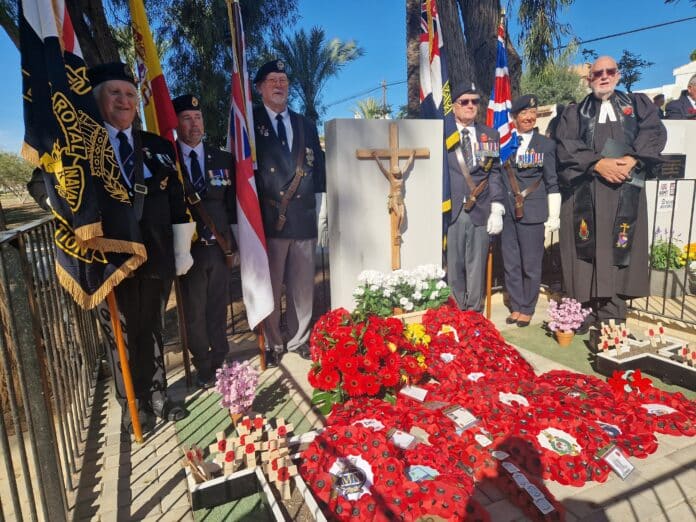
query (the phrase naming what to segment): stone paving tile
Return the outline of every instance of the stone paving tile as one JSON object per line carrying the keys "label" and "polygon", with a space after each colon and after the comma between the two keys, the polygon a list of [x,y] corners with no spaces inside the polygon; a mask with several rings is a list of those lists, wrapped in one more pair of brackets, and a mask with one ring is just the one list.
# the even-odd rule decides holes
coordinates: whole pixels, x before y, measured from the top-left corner
{"label": "stone paving tile", "polygon": [[492,521],[511,521],[525,517],[521,510],[506,500],[501,500],[486,506],[486,509],[490,515]]}
{"label": "stone paving tile", "polygon": [[183,508],[171,509],[158,516],[153,516],[143,519],[143,522],[193,522],[194,518],[189,507]]}
{"label": "stone paving tile", "polygon": [[669,509],[665,512],[648,518],[646,522],[684,522],[696,520],[696,496],[695,496],[680,504]]}

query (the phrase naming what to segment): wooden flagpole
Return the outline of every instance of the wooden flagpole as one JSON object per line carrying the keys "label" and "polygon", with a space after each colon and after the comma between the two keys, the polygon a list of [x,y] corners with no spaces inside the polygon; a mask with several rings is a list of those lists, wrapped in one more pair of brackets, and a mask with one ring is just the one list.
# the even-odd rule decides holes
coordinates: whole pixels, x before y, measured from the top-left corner
{"label": "wooden flagpole", "polygon": [[486,318],[490,320],[491,316],[492,298],[492,282],[493,260],[493,243],[489,240],[487,261],[486,280]]}
{"label": "wooden flagpole", "polygon": [[107,296],[107,301],[111,318],[115,341],[118,349],[119,361],[120,362],[127,402],[129,408],[135,441],[139,443],[143,442],[142,430],[138,414],[138,409],[135,400],[135,396],[131,374],[120,322],[118,307],[113,289]]}

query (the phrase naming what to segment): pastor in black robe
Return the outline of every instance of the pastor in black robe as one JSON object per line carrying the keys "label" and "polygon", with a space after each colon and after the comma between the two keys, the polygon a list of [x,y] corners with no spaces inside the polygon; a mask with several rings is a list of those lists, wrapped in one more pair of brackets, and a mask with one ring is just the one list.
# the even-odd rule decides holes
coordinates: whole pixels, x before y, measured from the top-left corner
{"label": "pastor in black robe", "polygon": [[[628,154],[642,162],[649,173],[659,162],[659,156],[666,143],[666,130],[653,103],[644,94],[628,94],[633,107],[615,111],[616,121],[596,122],[593,143],[587,143],[582,139],[580,108],[588,103],[594,103],[594,114],[599,114],[601,101],[590,94],[581,103],[567,107],[556,130],[558,171],[563,195],[561,217],[560,240],[564,287],[567,295],[585,303],[592,301],[599,320],[612,318],[625,320],[625,298],[644,296],[649,294],[648,275],[648,225],[645,189],[641,189],[638,201],[639,205],[628,266],[615,266],[613,254],[614,232],[613,226],[619,202],[619,184],[611,184],[594,172],[594,165],[603,157],[601,153],[609,137],[624,143],[629,150]],[[596,229],[595,260],[579,259],[576,250],[573,213],[578,189],[584,181],[589,181],[593,200]],[[626,143],[624,125],[629,125],[628,118],[637,118],[637,131],[631,143]],[[602,314],[602,305],[610,302],[609,313]],[[618,96],[615,91],[610,98]]]}

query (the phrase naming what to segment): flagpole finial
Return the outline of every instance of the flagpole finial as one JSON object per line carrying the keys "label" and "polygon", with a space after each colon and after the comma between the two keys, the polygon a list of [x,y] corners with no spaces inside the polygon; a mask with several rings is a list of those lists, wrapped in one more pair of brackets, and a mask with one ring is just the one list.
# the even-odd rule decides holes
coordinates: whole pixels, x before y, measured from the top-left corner
{"label": "flagpole finial", "polygon": [[501,18],[504,18],[506,15],[506,11],[504,7],[502,9],[501,7],[500,14]]}

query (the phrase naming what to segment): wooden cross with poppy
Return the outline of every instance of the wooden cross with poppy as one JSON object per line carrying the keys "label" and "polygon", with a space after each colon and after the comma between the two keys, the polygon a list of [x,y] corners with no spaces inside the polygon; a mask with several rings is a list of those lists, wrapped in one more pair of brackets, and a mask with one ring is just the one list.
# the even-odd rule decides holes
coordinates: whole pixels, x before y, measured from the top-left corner
{"label": "wooden cross with poppy", "polygon": [[269,480],[275,483],[284,500],[288,500],[292,497],[291,492],[291,478],[297,475],[297,467],[294,465],[287,465],[290,464],[290,460],[284,457],[279,459],[277,469],[272,469],[268,471]]}

